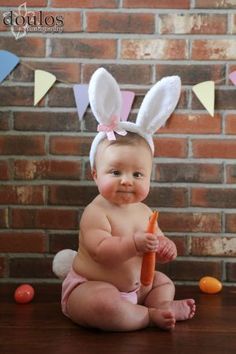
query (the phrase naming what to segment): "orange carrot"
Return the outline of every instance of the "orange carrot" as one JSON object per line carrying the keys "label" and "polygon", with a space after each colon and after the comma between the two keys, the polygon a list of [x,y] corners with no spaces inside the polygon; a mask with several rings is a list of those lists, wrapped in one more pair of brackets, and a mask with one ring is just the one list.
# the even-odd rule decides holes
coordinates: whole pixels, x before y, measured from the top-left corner
{"label": "orange carrot", "polygon": [[[151,284],[153,280],[155,268],[155,264],[156,258],[155,252],[148,252],[143,255],[143,257],[141,271],[141,283],[146,286]],[[158,212],[154,211],[151,217],[150,216],[147,232],[150,233],[154,233],[156,229],[157,225]]]}

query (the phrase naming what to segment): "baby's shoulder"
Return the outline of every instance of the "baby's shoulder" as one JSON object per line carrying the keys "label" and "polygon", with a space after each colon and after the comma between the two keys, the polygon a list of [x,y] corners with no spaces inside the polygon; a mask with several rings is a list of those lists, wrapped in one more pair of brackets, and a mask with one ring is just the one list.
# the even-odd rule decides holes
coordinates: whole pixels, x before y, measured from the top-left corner
{"label": "baby's shoulder", "polygon": [[151,215],[152,211],[147,205],[141,202],[137,204],[137,208],[142,212],[146,214]]}

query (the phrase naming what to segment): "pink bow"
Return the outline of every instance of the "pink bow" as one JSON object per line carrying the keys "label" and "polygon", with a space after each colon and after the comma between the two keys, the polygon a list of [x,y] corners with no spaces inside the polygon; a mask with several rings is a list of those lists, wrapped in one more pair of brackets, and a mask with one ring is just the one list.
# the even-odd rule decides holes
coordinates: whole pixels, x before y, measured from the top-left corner
{"label": "pink bow", "polygon": [[106,125],[107,124],[99,124],[97,128],[97,131],[100,132],[105,132],[108,140],[116,140],[116,138],[114,132],[115,132],[120,135],[124,136],[128,133],[124,130],[121,130],[117,129],[119,121],[119,118],[115,116],[112,116],[111,119],[111,123]]}

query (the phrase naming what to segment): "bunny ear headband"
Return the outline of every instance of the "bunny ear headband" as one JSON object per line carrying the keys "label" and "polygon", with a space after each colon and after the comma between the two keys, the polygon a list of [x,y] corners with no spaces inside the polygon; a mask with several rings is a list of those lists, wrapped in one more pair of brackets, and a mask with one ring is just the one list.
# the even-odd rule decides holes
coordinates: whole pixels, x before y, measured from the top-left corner
{"label": "bunny ear headband", "polygon": [[154,145],[152,135],[162,126],[163,126],[176,107],[181,93],[181,79],[177,76],[164,77],[153,86],[147,93],[144,98],[137,116],[136,123],[119,120],[122,106],[121,92],[115,79],[104,68],[100,68],[95,71],[90,80],[88,92],[91,109],[95,117],[99,124],[97,129],[99,133],[97,134],[92,143],[90,153],[90,160],[91,168],[93,168],[98,144],[104,139],[115,140],[115,133],[126,136],[127,132],[132,132],[137,134],[144,138],[148,144],[153,154],[154,152]]}

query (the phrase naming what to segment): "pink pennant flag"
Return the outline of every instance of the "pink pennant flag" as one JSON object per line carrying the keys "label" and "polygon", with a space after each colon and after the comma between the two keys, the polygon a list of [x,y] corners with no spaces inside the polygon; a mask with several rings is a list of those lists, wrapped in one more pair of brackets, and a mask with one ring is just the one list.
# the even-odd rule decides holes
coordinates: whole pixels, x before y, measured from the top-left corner
{"label": "pink pennant flag", "polygon": [[236,84],[236,71],[234,71],[230,73],[229,76],[230,79],[235,86]]}
{"label": "pink pennant flag", "polygon": [[123,103],[122,101],[121,119],[121,121],[126,121],[128,119],[129,113],[130,113],[133,102],[135,95],[135,93],[130,91],[121,91],[122,99]]}
{"label": "pink pennant flag", "polygon": [[77,108],[80,121],[81,120],[82,120],[86,110],[89,104],[88,89],[88,84],[77,84],[73,86],[73,88],[74,94]]}

